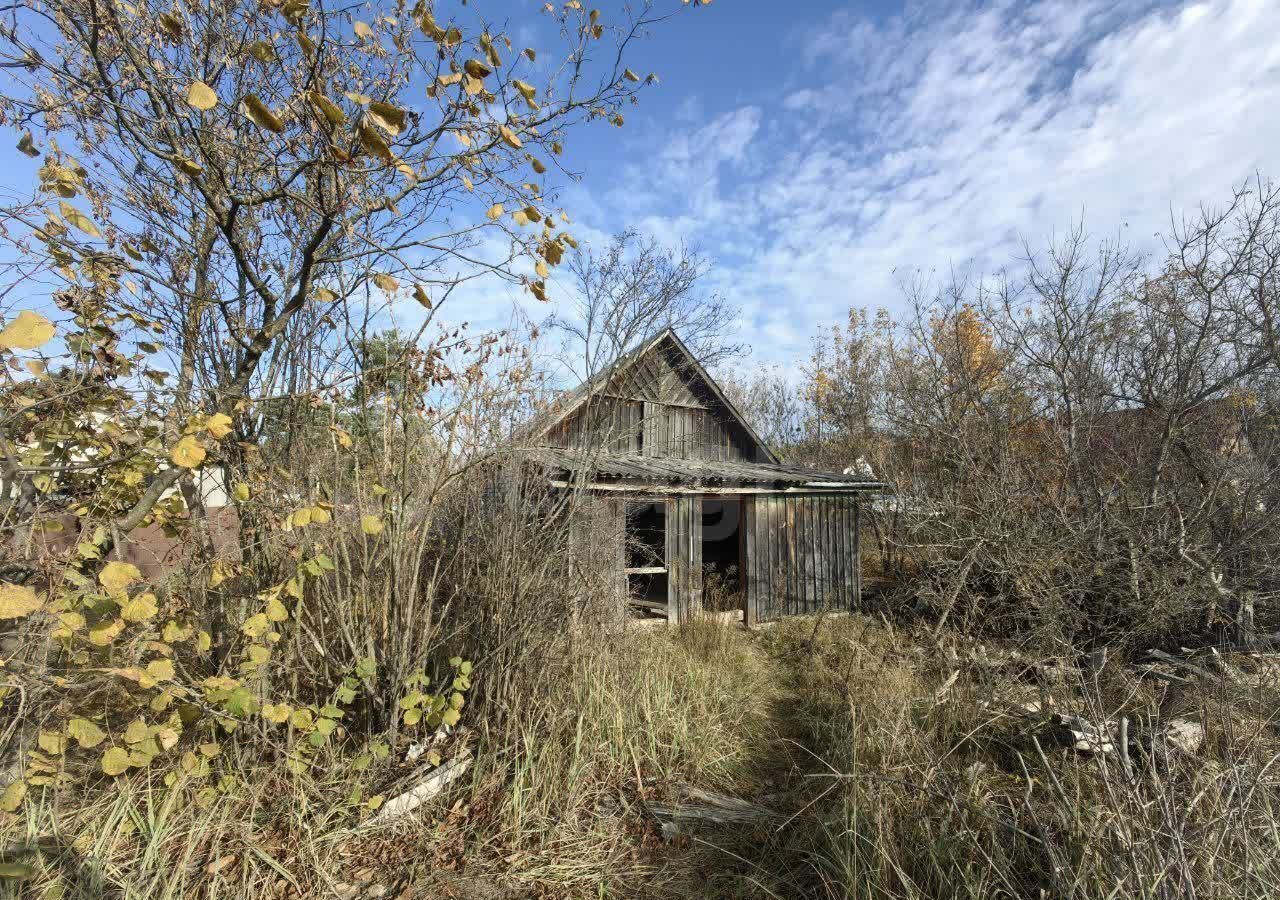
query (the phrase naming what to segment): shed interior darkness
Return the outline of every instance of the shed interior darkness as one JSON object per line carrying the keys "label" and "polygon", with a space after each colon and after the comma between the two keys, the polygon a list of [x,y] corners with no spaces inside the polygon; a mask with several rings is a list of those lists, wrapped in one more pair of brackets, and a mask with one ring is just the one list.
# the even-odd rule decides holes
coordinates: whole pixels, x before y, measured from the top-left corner
{"label": "shed interior darkness", "polygon": [[666,533],[665,503],[659,501],[631,501],[626,504],[626,566],[628,570],[662,568],[663,572],[639,573],[629,572],[627,576],[628,592],[632,599],[665,606],[668,601],[668,577],[666,571],[665,547]]}
{"label": "shed interior darkness", "polygon": [[738,499],[718,499],[704,498],[702,502],[702,543],[704,606],[709,611],[724,611],[741,608],[742,579],[744,570],[742,555],[742,501]]}

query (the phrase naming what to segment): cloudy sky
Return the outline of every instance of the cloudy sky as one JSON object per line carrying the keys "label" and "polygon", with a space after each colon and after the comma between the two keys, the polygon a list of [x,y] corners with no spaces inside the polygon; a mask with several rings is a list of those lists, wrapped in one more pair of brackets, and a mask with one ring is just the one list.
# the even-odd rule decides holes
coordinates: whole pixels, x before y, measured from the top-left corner
{"label": "cloudy sky", "polygon": [[[716,263],[707,286],[741,308],[740,333],[760,361],[790,364],[805,356],[816,329],[840,321],[850,305],[901,307],[900,283],[920,271],[944,276],[952,267],[988,273],[1015,260],[1022,235],[1038,242],[1081,221],[1099,237],[1120,234],[1140,249],[1157,249],[1172,217],[1224,199],[1244,178],[1280,171],[1280,0],[1208,0],[1202,3],[1143,0],[1047,0],[966,3],[938,0],[900,4],[846,0],[717,0],[708,7],[685,7],[677,0],[654,0],[656,9],[676,13],[635,48],[631,68],[661,77],[619,130],[600,121],[571,136],[564,160],[582,179],[562,186],[560,199],[574,220],[573,233],[599,243],[626,225],[701,250]],[[459,14],[507,24],[517,45],[541,48],[549,65],[558,42],[541,0],[472,0]],[[557,311],[504,284],[476,284],[458,297],[448,317],[487,327],[508,324],[515,306],[536,320]],[[38,163],[0,147],[0,192],[29,191]],[[624,0],[596,0],[610,22]],[[421,309],[407,300],[395,317],[419,317]],[[570,286],[552,278],[551,294],[564,300]]]}
{"label": "cloudy sky", "polygon": [[1255,173],[1275,174],[1280,157],[1280,3],[1269,0],[1161,4],[1148,2],[923,3],[891,8],[883,4],[719,0],[658,29],[638,53],[638,61],[663,79],[621,129],[596,129],[574,146],[584,179],[563,194],[580,232],[601,235],[625,225],[701,248],[715,260],[714,287],[742,308],[742,334],[762,360],[787,362],[805,354],[814,329],[839,320],[849,305],[900,305],[898,285],[905,273],[969,266],[987,272],[1015,258],[1021,234],[1039,240],[1082,219],[1091,233],[1123,236],[1138,247],[1157,248],[1171,217],[1226,198],[1234,184]]}

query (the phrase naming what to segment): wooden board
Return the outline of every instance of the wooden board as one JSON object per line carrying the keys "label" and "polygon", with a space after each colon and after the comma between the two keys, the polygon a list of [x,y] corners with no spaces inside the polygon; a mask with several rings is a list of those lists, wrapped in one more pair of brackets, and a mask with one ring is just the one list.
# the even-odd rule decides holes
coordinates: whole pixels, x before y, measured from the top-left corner
{"label": "wooden board", "polygon": [[666,542],[668,577],[668,606],[671,611],[670,620],[678,622],[685,622],[701,610],[703,587],[702,554],[702,498],[695,496],[671,498],[667,499]]}
{"label": "wooden board", "polygon": [[746,591],[744,619],[749,625],[777,619],[787,615],[812,614],[827,610],[852,610],[860,606],[859,539],[860,510],[857,498],[837,494],[799,495],[761,495],[752,496],[744,506]]}

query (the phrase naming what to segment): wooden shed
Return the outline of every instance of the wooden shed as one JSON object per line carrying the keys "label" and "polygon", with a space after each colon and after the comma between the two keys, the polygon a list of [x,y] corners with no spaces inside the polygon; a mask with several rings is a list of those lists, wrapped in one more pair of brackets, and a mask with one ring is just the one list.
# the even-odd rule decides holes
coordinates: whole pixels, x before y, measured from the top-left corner
{"label": "wooden shed", "polygon": [[532,456],[554,489],[579,489],[588,500],[591,524],[584,535],[602,572],[632,608],[680,622],[703,608],[704,594],[735,598],[747,626],[787,615],[853,609],[860,598],[859,529],[863,500],[884,485],[861,475],[812,471],[782,463],[751,427],[677,335],[668,328],[574,391],[531,427]]}

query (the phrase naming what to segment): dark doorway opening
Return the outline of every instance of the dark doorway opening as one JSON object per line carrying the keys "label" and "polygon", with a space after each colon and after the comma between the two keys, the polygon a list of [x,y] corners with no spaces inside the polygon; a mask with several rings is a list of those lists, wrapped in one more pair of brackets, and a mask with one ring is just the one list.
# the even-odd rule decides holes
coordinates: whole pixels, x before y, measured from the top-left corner
{"label": "dark doorway opening", "polygon": [[666,556],[666,505],[662,500],[654,501],[628,501],[626,507],[626,572],[630,605],[648,616],[668,616],[668,576]]}
{"label": "dark doorway opening", "polygon": [[703,609],[713,612],[722,612],[741,609],[744,573],[742,540],[743,504],[740,498],[703,498],[702,506]]}

